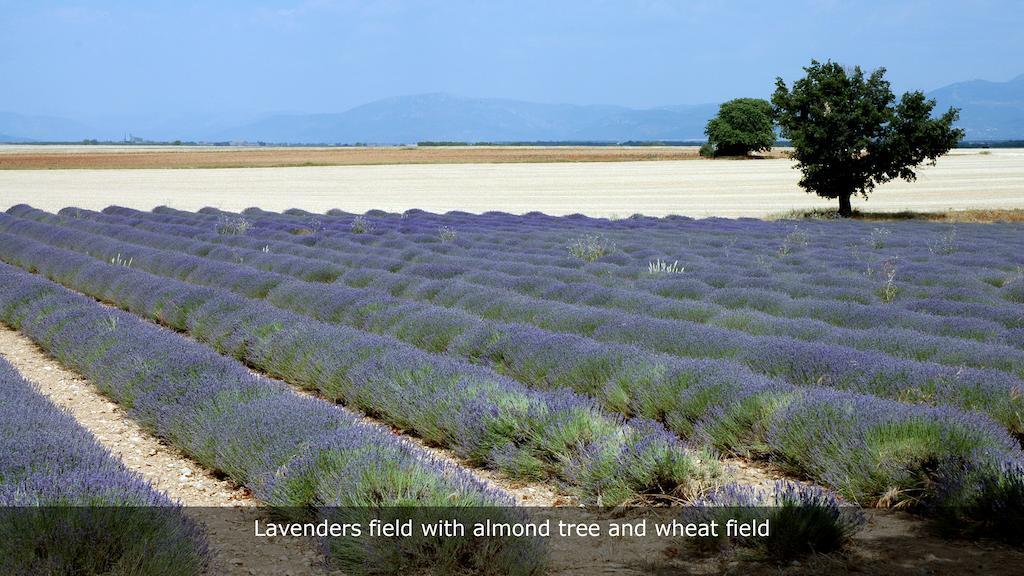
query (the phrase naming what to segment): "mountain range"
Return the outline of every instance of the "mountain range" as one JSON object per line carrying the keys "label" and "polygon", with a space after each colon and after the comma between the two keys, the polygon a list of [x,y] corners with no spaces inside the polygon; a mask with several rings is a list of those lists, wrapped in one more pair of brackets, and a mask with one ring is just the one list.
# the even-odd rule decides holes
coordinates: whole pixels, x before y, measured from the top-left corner
{"label": "mountain range", "polygon": [[409,143],[428,140],[477,142],[486,141],[589,141],[703,139],[704,123],[717,111],[717,105],[700,105],[641,110],[616,106],[545,104],[503,99],[471,98],[440,94],[424,94],[383,99],[336,114],[290,115],[273,116],[222,132],[218,137],[230,140],[257,140],[300,143],[329,142]]}
{"label": "mountain range", "polygon": [[[172,123],[166,117],[152,118],[111,119],[90,123],[63,118],[0,112],[0,142],[77,141],[88,138],[117,141],[126,131],[151,140],[216,141],[238,141],[306,144],[317,143],[361,143],[393,144],[435,141],[486,142],[561,141],[673,141],[702,140],[705,123],[717,112],[717,104],[680,105],[641,109],[604,105],[546,104],[506,99],[464,97],[434,93],[382,99],[337,113],[269,115],[233,124],[222,118],[177,116]],[[1024,74],[1004,83],[976,80],[957,83],[927,93],[937,100],[940,111],[952,105],[961,109],[960,125],[965,131],[967,141],[1024,139]]]}
{"label": "mountain range", "polygon": [[980,80],[956,83],[930,92],[928,96],[936,99],[940,109],[944,110],[950,106],[960,108],[961,112],[958,126],[965,130],[965,139],[978,141],[991,140],[1024,140],[1024,73],[1007,82],[995,82]]}
{"label": "mountain range", "polygon": [[0,142],[51,141],[74,141],[89,138],[96,132],[96,128],[70,119],[58,117],[28,115],[6,112],[0,112]]}

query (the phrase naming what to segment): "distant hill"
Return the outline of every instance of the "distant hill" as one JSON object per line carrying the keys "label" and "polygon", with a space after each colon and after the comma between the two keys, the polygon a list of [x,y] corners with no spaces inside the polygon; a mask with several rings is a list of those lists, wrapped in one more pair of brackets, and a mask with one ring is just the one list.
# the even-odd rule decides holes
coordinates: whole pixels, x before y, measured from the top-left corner
{"label": "distant hill", "polygon": [[[586,141],[680,141],[703,140],[705,123],[717,112],[718,104],[667,106],[642,109],[605,105],[548,104],[506,99],[464,97],[435,93],[385,98],[336,113],[308,114],[273,114],[251,122],[228,114],[170,112],[158,115],[107,118],[86,123],[61,118],[0,112],[0,142],[25,141],[77,141],[88,138],[117,139],[128,132],[152,140],[237,141],[304,144],[337,143],[399,144],[427,141],[491,142]],[[1024,74],[1008,82],[970,81],[953,84],[927,93],[937,100],[939,112],[951,106],[961,108],[960,126],[965,129],[967,140],[1024,140]]]}
{"label": "distant hill", "polygon": [[[560,104],[542,104],[515,100],[459,97],[445,94],[424,94],[383,99],[339,113],[307,115],[277,115],[217,134],[219,139],[303,143],[413,143],[419,141],[560,141],[703,140],[705,123],[717,112],[718,104],[710,104],[633,109],[619,106],[595,106]],[[1024,74],[1008,82],[973,81],[957,83],[929,92],[928,96],[937,99],[939,111],[954,106],[961,109],[960,127],[964,128],[967,140],[1011,140],[1024,138]]]}
{"label": "distant hill", "polygon": [[413,143],[426,140],[479,142],[603,140],[676,140],[703,139],[704,124],[717,110],[717,105],[701,105],[637,110],[619,106],[544,104],[505,99],[471,98],[440,94],[423,94],[382,99],[340,113],[304,115],[278,115],[220,133],[219,139],[303,143]]}
{"label": "distant hill", "polygon": [[965,130],[965,140],[1012,140],[1024,138],[1024,74],[1006,82],[996,82],[977,80],[957,83],[929,92],[928,96],[936,99],[940,111],[953,106],[961,109],[961,117],[958,125]]}
{"label": "distant hill", "polygon": [[719,104],[703,104],[699,105],[677,106],[638,110],[628,109],[606,116],[577,130],[574,139],[585,140],[609,140],[684,141],[705,139],[704,130],[708,120],[718,113]]}
{"label": "distant hill", "polygon": [[26,115],[8,112],[0,112],[0,136],[0,141],[9,142],[44,141],[75,141],[93,137],[95,129],[82,123],[65,118],[45,116]]}

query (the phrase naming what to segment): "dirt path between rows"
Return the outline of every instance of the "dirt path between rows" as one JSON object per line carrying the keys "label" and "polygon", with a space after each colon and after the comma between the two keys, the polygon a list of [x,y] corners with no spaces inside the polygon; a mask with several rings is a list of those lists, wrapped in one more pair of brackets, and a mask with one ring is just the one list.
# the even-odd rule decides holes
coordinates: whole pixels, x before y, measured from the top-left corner
{"label": "dirt path between rows", "polygon": [[[128,469],[138,473],[153,486],[184,506],[184,513],[203,523],[214,554],[213,564],[207,572],[211,575],[252,576],[289,574],[296,576],[329,573],[315,567],[319,554],[312,542],[291,538],[266,538],[254,547],[250,533],[254,519],[264,517],[255,500],[245,488],[217,477],[173,447],[144,430],[119,406],[103,395],[86,379],[64,368],[23,335],[0,324],[0,354],[54,403],[65,409],[106,448],[123,462]],[[215,513],[212,508],[235,509],[229,513]]]}

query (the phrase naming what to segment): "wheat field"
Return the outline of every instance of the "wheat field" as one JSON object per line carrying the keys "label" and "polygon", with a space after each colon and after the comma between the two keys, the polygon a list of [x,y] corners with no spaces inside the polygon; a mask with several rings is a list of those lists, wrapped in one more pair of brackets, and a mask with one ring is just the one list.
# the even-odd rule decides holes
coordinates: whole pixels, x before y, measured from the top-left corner
{"label": "wheat field", "polygon": [[[206,206],[235,211],[256,205],[273,211],[295,207],[320,213],[335,207],[356,213],[373,208],[394,211],[417,208],[435,212],[458,210],[478,213],[492,210],[519,213],[538,211],[554,215],[584,213],[591,216],[624,217],[631,214],[742,217],[760,217],[796,209],[829,208],[834,203],[805,193],[797,185],[799,174],[789,159],[717,160],[508,163],[413,164],[203,169],[152,169],[0,170],[0,209],[26,202],[43,209],[56,210],[70,204],[96,209],[115,204],[144,210],[163,204],[190,211]],[[854,208],[871,211],[993,209],[1024,208],[1024,149],[956,150],[932,167],[921,168],[917,182],[894,182],[879,187],[869,201],[855,200]]]}

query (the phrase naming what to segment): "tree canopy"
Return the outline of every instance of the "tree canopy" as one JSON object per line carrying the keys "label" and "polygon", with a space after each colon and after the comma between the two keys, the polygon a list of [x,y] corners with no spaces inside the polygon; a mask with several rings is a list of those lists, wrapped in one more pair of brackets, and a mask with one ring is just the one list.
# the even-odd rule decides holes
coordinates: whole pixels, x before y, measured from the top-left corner
{"label": "tree canopy", "polygon": [[772,99],[773,111],[783,137],[791,142],[802,175],[800,186],[824,198],[839,199],[839,212],[843,217],[852,215],[850,200],[856,193],[866,198],[876,185],[897,178],[912,181],[916,179],[915,167],[926,161],[932,164],[962,139],[964,132],[951,126],[959,118],[959,110],[951,108],[940,116],[932,117],[935,101],[928,99],[919,91],[904,93],[898,102],[884,77],[885,69],[879,68],[866,77],[859,66],[849,69],[830,61],[823,63],[812,61],[804,78],[796,81],[791,89],[778,77]]}
{"label": "tree canopy", "polygon": [[708,122],[705,131],[715,156],[735,156],[746,155],[752,152],[770,149],[776,138],[774,129],[772,104],[766,100],[751,98],[737,98],[721,104],[718,114]]}

